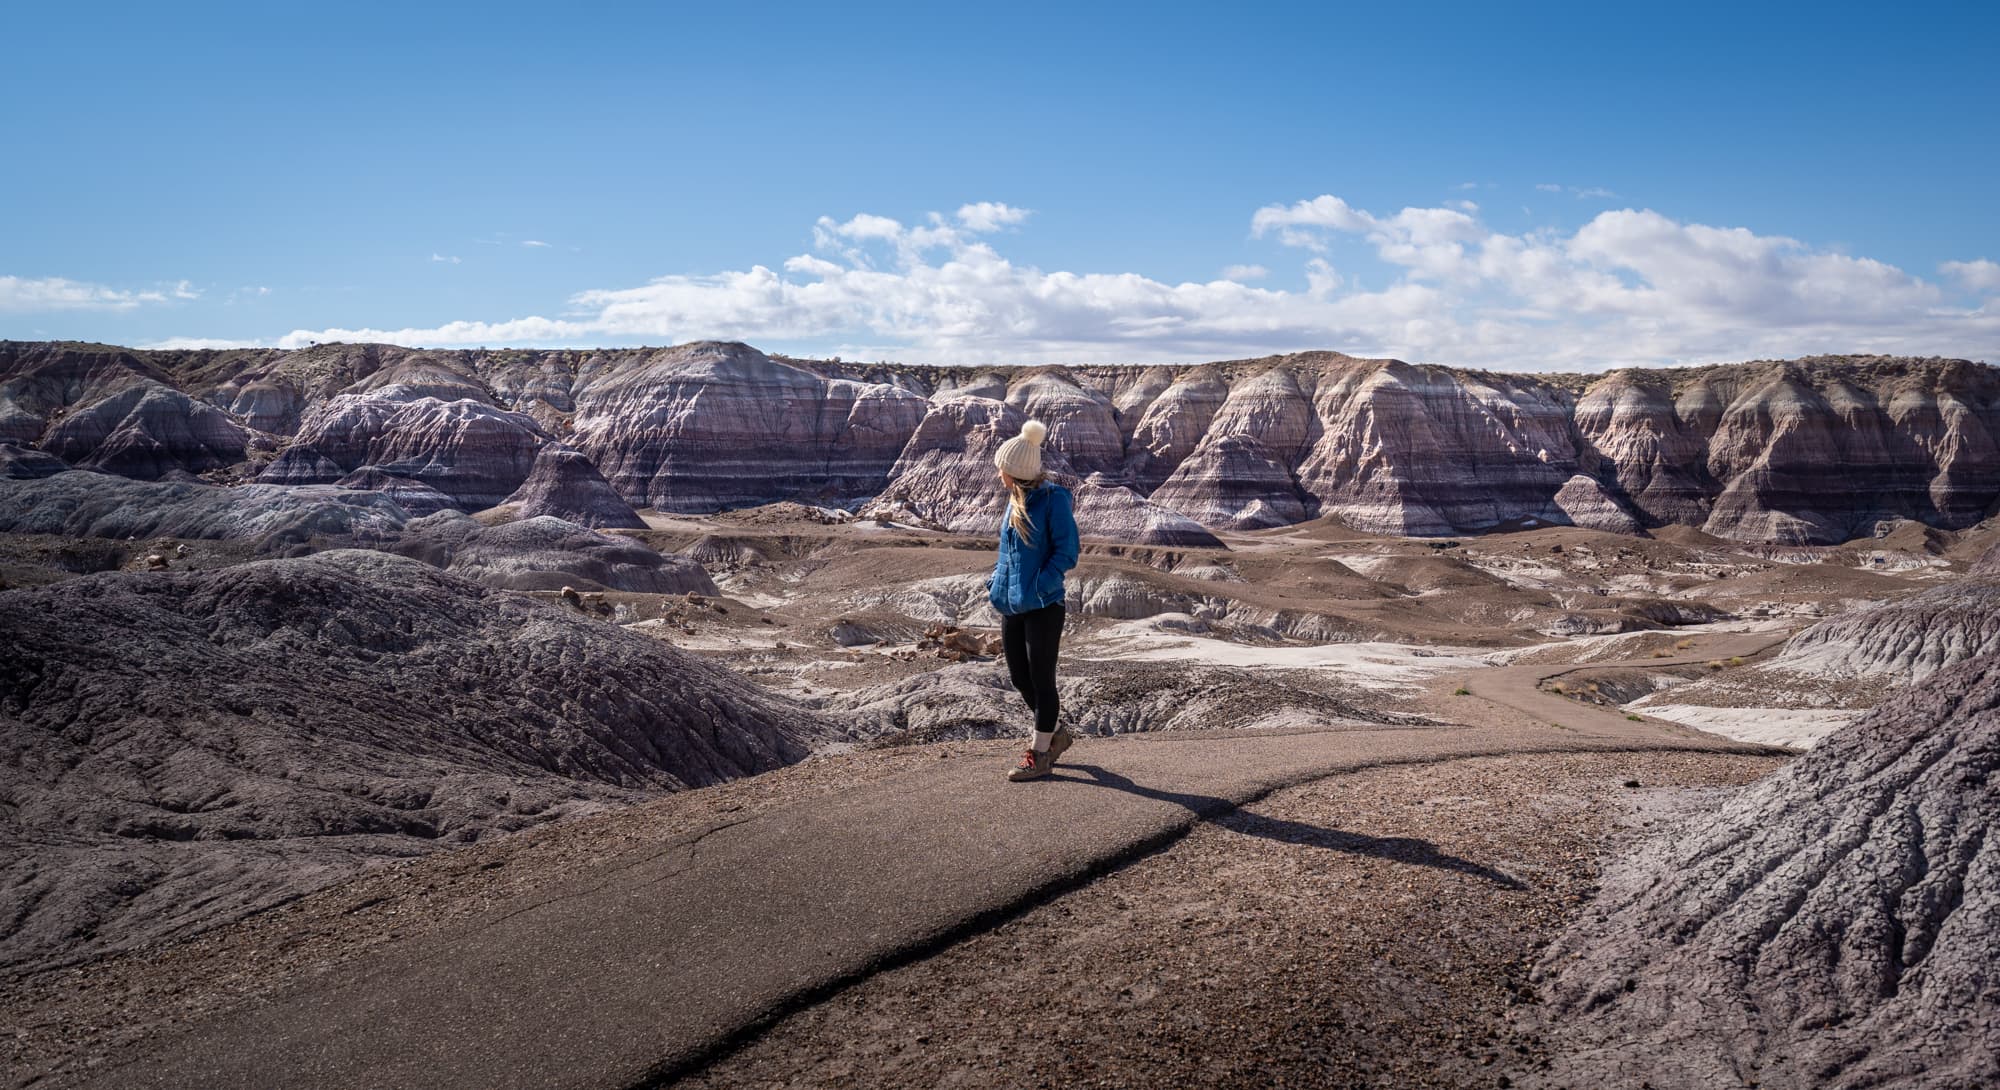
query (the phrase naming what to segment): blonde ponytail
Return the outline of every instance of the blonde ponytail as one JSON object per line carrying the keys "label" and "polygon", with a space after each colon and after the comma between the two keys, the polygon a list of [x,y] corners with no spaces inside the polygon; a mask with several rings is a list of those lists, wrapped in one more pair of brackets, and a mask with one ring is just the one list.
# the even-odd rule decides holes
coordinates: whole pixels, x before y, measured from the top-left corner
{"label": "blonde ponytail", "polygon": [[1027,510],[1027,493],[1030,488],[1038,486],[1044,478],[1038,477],[1025,484],[1009,475],[1004,477],[1009,494],[1008,521],[1024,544],[1032,546],[1034,542],[1033,526]]}

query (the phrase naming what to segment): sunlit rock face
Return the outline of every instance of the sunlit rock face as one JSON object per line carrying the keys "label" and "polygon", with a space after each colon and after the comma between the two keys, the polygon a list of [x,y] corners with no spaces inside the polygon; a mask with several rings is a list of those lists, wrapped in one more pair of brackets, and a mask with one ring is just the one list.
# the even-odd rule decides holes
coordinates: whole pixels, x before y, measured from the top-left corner
{"label": "sunlit rock face", "polygon": [[1859,365],[1804,366],[1795,362],[1719,370],[1706,382],[1718,391],[1707,400],[1728,403],[1708,440],[1708,469],[1723,485],[1705,529],[1733,538],[1832,542],[1863,534],[1879,519],[1905,517],[1952,529],[1976,521],[1994,495],[1995,436],[2000,433],[1992,370],[1931,360],[1895,367],[1872,361]]}
{"label": "sunlit rock face", "polygon": [[1740,1084],[1748,1070],[1766,1087],[1964,1087],[1996,1085],[2000,1057],[1991,1046],[2000,1003],[1990,979],[2000,952],[2000,869],[1993,835],[2000,802],[1991,780],[2000,770],[2000,655],[1987,653],[1930,674],[1801,757],[1607,870],[1599,899],[1545,952],[1536,974],[1546,1006],[1525,1012],[1543,1033],[1551,1064],[1524,1081],[1533,1087],[1688,1088]]}
{"label": "sunlit rock face", "polygon": [[572,442],[590,456],[604,476],[629,502],[665,511],[708,512],[784,499],[842,503],[873,497],[887,484],[888,474],[929,406],[923,396],[889,384],[826,377],[773,359],[745,345],[704,343],[655,352],[587,382],[577,393]]}
{"label": "sunlit rock face", "polygon": [[1531,380],[1372,361],[1343,367],[1323,378],[1316,406],[1321,435],[1299,470],[1302,484],[1324,510],[1359,528],[1396,533],[1429,534],[1471,532],[1546,513],[1555,493],[1576,473],[1576,451],[1569,434],[1570,401],[1564,392]]}
{"label": "sunlit rock face", "polygon": [[521,518],[550,516],[591,528],[644,528],[645,523],[625,500],[615,492],[583,453],[552,443],[542,448],[526,481],[503,503]]}
{"label": "sunlit rock face", "polygon": [[1079,385],[1072,377],[1059,371],[1041,371],[1015,384],[1006,399],[1028,418],[1040,420],[1051,427],[1047,444],[1064,455],[1070,468],[1079,474],[1120,472],[1124,461],[1124,441],[1109,397]]}
{"label": "sunlit rock face", "polygon": [[1564,521],[1580,527],[1613,533],[1635,534],[1641,531],[1640,522],[1598,481],[1581,473],[1570,478],[1556,494],[1553,501],[1559,515],[1556,521]]}
{"label": "sunlit rock face", "polygon": [[[1700,525],[1706,520],[1719,486],[1708,472],[1705,453],[1706,435],[1684,418],[1665,374],[1657,372],[1616,371],[1594,384],[1577,401],[1573,416],[1585,462],[1601,462],[1609,468],[1610,479],[1631,505],[1652,524]],[[1689,399],[1689,409],[1698,411],[1712,400],[1704,390]]]}
{"label": "sunlit rock face", "polygon": [[261,482],[288,485],[332,483],[365,466],[423,483],[450,497],[468,511],[498,505],[526,481],[537,453],[549,437],[531,417],[468,399],[445,401],[426,395],[407,400],[408,388],[390,387],[375,392],[337,395],[307,416],[292,444],[258,477]]}
{"label": "sunlit rock face", "polygon": [[[872,510],[902,504],[941,525],[986,525],[999,497],[978,449],[999,440],[949,430],[1049,423],[1048,458],[1072,479],[1126,491],[1146,503],[1144,525],[1166,527],[1155,507],[1213,530],[1269,528],[1327,515],[1372,532],[1425,535],[1474,533],[1542,520],[1631,533],[1678,524],[1741,540],[1829,544],[1869,533],[1879,520],[1904,518],[1954,530],[2000,512],[2000,382],[1993,367],[1953,360],[1842,356],[1667,370],[1622,369],[1599,376],[1495,374],[1319,353],[1175,366],[910,366],[776,358],[743,344],[704,342],[664,349],[420,351],[380,345],[324,345],[296,351],[138,352],[100,346],[0,343],[0,441],[126,476],[330,484],[367,469],[431,487],[468,512],[510,501],[551,444],[577,452],[629,507],[696,513],[789,500]],[[566,518],[624,517],[604,503],[605,514],[552,510]],[[1105,510],[1106,529],[1138,524]],[[1129,508],[1128,498],[1105,491],[1103,502]]]}
{"label": "sunlit rock face", "polygon": [[1199,446],[1219,410],[1229,395],[1229,385],[1216,375],[1199,371],[1170,383],[1136,414],[1127,451],[1127,472],[1137,489],[1149,493],[1159,488]]}
{"label": "sunlit rock face", "polygon": [[1182,514],[1147,500],[1137,492],[1096,475],[1073,487],[1075,513],[1081,537],[1111,541],[1186,547],[1216,547],[1222,544],[1206,527]]}

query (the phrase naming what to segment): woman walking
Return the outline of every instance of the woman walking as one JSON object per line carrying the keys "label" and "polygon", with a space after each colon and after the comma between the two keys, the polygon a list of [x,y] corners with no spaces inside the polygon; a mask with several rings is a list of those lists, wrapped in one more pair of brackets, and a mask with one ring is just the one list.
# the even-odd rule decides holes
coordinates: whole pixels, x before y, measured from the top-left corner
{"label": "woman walking", "polygon": [[1018,435],[1001,443],[994,460],[1009,495],[1007,516],[1001,527],[997,559],[988,598],[1002,617],[1002,636],[1010,679],[1036,718],[1031,745],[1007,777],[1020,782],[1048,776],[1056,759],[1070,746],[1075,736],[1058,724],[1059,704],[1056,683],[1056,665],[1065,613],[1065,573],[1076,564],[1080,548],[1071,492],[1045,478],[1041,467],[1041,446],[1048,427],[1030,419]]}

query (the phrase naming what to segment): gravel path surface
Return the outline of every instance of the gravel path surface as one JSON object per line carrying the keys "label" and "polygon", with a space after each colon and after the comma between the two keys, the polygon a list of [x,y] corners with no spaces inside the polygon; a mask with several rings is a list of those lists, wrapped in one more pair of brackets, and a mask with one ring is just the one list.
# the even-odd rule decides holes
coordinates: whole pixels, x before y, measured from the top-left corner
{"label": "gravel path surface", "polygon": [[1475,759],[1359,771],[1285,791],[1196,830],[1171,846],[922,961],[883,973],[783,1020],[742,1049],[675,1085],[693,1087],[807,1087],[1270,1086],[1495,1087],[1537,1058],[1537,1042],[1511,1035],[1503,1021],[1510,1006],[1531,997],[1525,977],[1536,955],[1588,897],[1604,841],[1627,806],[1661,787],[1741,784],[1784,763],[1782,758],[1694,753],[1547,755]]}
{"label": "gravel path surface", "polygon": [[[820,757],[763,775],[692,791],[578,822],[545,828],[443,854],[383,865],[343,883],[193,938],[118,954],[78,967],[0,981],[0,1085],[19,1087],[102,1061],[139,1042],[227,1007],[267,995],[304,977],[321,974],[399,939],[432,933],[519,895],[543,888],[625,852],[897,774],[976,747],[941,747]],[[983,747],[998,765],[1012,747],[989,742]]]}

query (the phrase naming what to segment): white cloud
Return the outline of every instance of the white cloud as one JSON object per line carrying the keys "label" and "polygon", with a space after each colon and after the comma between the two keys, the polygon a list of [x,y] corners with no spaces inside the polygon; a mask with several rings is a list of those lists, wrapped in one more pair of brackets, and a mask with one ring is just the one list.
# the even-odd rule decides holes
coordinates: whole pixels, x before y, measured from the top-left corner
{"label": "white cloud", "polygon": [[1266,279],[1271,271],[1263,265],[1253,264],[1234,264],[1223,268],[1221,276],[1226,280],[1239,282]]}
{"label": "white cloud", "polygon": [[521,245],[525,247],[536,248],[549,248],[553,244],[541,240],[529,239],[522,241]]}
{"label": "white cloud", "polygon": [[316,331],[296,330],[276,340],[277,347],[292,349],[325,342],[375,342],[417,346],[510,345],[560,343],[574,341],[595,332],[589,325],[535,317],[530,317],[501,322],[455,321],[436,327],[387,330],[370,328],[332,328]]}
{"label": "white cloud", "polygon": [[[581,291],[554,317],[452,322],[431,328],[294,330],[279,343],[370,340],[420,345],[575,344],[740,339],[771,348],[816,350],[840,344],[842,353],[950,363],[1191,360],[1319,348],[1434,362],[1533,370],[1701,362],[1826,352],[1887,352],[2000,357],[2000,311],[1950,306],[1940,286],[1884,263],[1748,230],[1679,222],[1651,210],[1605,210],[1574,231],[1497,232],[1465,204],[1374,213],[1325,195],[1254,211],[1251,233],[1308,253],[1303,290],[1252,286],[1249,265],[1207,283],[1169,283],[1136,273],[1047,270],[1010,261],[986,235],[1022,217],[970,204],[950,218],[934,213],[913,224],[868,213],[814,224],[815,250],[776,263],[705,275],[668,275],[639,286]],[[1341,238],[1361,240],[1395,274],[1377,290],[1346,281],[1322,256]],[[1964,262],[1944,270],[1962,280],[1983,278],[1990,263]]]}
{"label": "white cloud", "polygon": [[180,350],[254,348],[270,347],[269,343],[261,340],[253,339],[218,338],[169,338],[163,340],[141,344],[135,347],[147,350]]}
{"label": "white cloud", "polygon": [[119,289],[95,283],[76,281],[60,277],[30,278],[0,275],[0,312],[39,312],[73,310],[97,310],[118,311],[129,310],[145,305],[200,298],[202,292],[183,279],[161,288],[142,290]]}
{"label": "white cloud", "polygon": [[1949,261],[1940,265],[1940,271],[1969,291],[1981,293],[2000,293],[2000,264],[1984,258],[1971,261]]}
{"label": "white cloud", "polygon": [[430,257],[430,261],[434,263],[444,263],[459,264],[463,260],[458,256],[447,256],[434,252]]}
{"label": "white cloud", "polygon": [[1031,213],[1027,210],[996,202],[980,202],[961,206],[956,213],[957,220],[966,230],[977,233],[990,233],[1007,226],[1017,226],[1025,221]]}
{"label": "white cloud", "polygon": [[1580,200],[1607,200],[1614,199],[1618,196],[1614,191],[1601,187],[1581,187],[1550,183],[1539,183],[1534,186],[1539,191],[1553,193],[1568,193]]}

